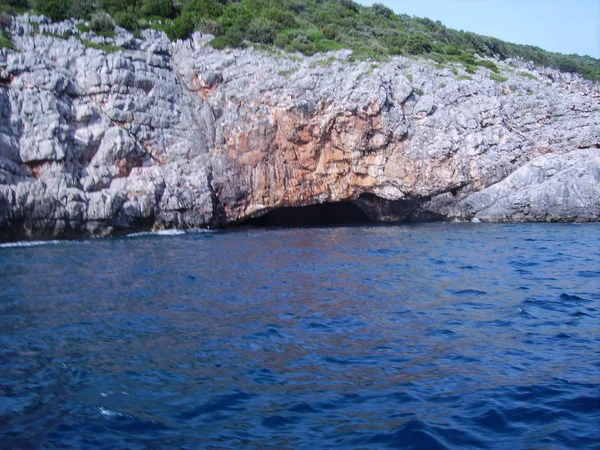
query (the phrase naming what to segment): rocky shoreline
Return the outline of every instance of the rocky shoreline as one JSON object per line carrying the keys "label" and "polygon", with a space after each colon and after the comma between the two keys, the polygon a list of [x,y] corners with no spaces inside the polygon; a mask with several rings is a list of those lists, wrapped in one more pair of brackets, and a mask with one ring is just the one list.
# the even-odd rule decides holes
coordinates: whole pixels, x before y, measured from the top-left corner
{"label": "rocky shoreline", "polygon": [[279,208],[352,201],[373,222],[417,220],[548,221],[600,221],[600,86],[572,74],[537,68],[520,61],[496,62],[501,72],[492,76],[486,67],[468,75],[460,65],[441,66],[430,61],[396,57],[387,62],[351,62],[349,50],[309,57],[248,49],[218,51],[205,44],[211,37],[196,34],[189,40],[171,43],[163,33],[146,29],[140,39],[120,28],[113,39],[80,32],[73,21],[51,24],[41,17],[23,15],[13,21],[11,35],[17,50],[0,49],[0,240],[45,237],[102,236],[139,230],[215,227],[241,223]]}

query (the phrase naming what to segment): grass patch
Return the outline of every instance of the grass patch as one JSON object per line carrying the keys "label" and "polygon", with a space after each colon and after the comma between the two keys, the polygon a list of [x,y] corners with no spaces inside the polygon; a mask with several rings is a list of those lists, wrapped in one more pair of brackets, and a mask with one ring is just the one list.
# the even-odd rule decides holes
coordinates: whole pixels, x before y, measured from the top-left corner
{"label": "grass patch", "polygon": [[97,49],[103,51],[107,53],[113,53],[121,50],[123,49],[119,46],[107,44],[98,44],[91,41],[90,40],[82,39],[81,41],[83,44],[85,48],[90,48]]}
{"label": "grass patch", "polygon": [[335,41],[331,40],[324,39],[319,42],[319,43],[318,47],[320,51],[333,51],[340,50],[344,48],[342,45]]}
{"label": "grass patch", "polygon": [[88,26],[84,23],[79,23],[75,25],[76,27],[81,33],[85,33],[90,31],[90,27]]}
{"label": "grass patch", "polygon": [[113,30],[107,30],[105,31],[100,31],[96,33],[99,36],[107,38],[113,38],[116,36],[116,32]]}
{"label": "grass patch", "polygon": [[16,50],[16,48],[14,44],[10,38],[10,36],[3,31],[0,31],[0,48],[8,48],[6,49]]}
{"label": "grass patch", "polygon": [[465,67],[465,71],[470,74],[475,74],[477,70],[477,67],[473,65],[466,65]]}
{"label": "grass patch", "polygon": [[536,76],[530,73],[523,71],[518,73],[520,76],[534,80],[536,80],[537,82],[538,78]]}
{"label": "grass patch", "polygon": [[498,82],[504,82],[508,80],[508,78],[496,73],[491,72],[489,78],[492,80]]}
{"label": "grass patch", "polygon": [[415,91],[419,96],[423,96],[424,95],[424,91],[420,88],[416,88]]}
{"label": "grass patch", "polygon": [[299,69],[295,68],[289,68],[291,69],[282,70],[277,73],[281,76],[288,76],[294,73]]}
{"label": "grass patch", "polygon": [[474,79],[470,76],[466,75],[461,75],[456,78],[458,81],[465,80],[472,80]]}
{"label": "grass patch", "polygon": [[45,31],[41,33],[43,34],[42,35],[59,39],[63,39],[64,40],[68,39],[69,36],[67,32],[64,32],[64,33],[60,35],[56,33]]}
{"label": "grass patch", "polygon": [[331,66],[336,60],[336,58],[332,57],[330,57],[326,59],[323,59],[311,62],[310,66],[311,68],[324,67],[326,68]]}

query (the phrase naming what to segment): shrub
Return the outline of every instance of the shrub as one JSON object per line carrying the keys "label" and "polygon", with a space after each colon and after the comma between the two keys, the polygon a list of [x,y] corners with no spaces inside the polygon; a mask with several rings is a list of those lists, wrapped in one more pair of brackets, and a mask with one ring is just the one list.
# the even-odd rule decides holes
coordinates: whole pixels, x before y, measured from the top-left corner
{"label": "shrub", "polygon": [[429,37],[423,34],[417,34],[410,36],[406,44],[406,48],[409,53],[414,55],[426,53],[430,52],[432,49],[432,43]]}
{"label": "shrub", "polygon": [[283,10],[279,8],[268,8],[262,12],[262,17],[271,21],[276,25],[278,30],[286,28],[296,28],[297,24],[294,16],[291,12]]}
{"label": "shrub", "polygon": [[309,29],[311,30],[306,30],[306,37],[313,42],[321,41],[323,38],[323,34],[319,31],[321,30],[313,29]]}
{"label": "shrub", "polygon": [[138,10],[142,2],[139,0],[135,0],[132,2],[121,0],[100,0],[100,7],[104,10],[114,15],[118,11],[126,11],[128,4],[134,3],[135,4],[134,8]]}
{"label": "shrub", "polygon": [[35,5],[35,9],[42,14],[50,18],[53,22],[64,20],[69,17],[69,8],[70,4],[68,0],[36,0]]}
{"label": "shrub", "polygon": [[365,60],[369,59],[374,60],[381,60],[385,58],[385,55],[370,46],[358,46],[353,48],[352,61],[361,60]]}
{"label": "shrub", "polygon": [[0,29],[9,29],[11,25],[12,21],[12,16],[8,13],[4,11],[0,11]]}
{"label": "shrub", "polygon": [[538,78],[536,76],[530,73],[523,71],[518,73],[520,74],[518,75],[534,80],[536,80],[537,82]]}
{"label": "shrub", "polygon": [[376,14],[382,16],[386,18],[390,18],[393,14],[393,11],[389,8],[379,3],[374,3],[371,8],[372,12]]}
{"label": "shrub", "polygon": [[478,62],[477,60],[477,65],[487,68],[494,72],[498,72],[499,69],[495,63],[489,60],[479,60]]}
{"label": "shrub", "polygon": [[270,20],[259,17],[251,21],[247,29],[246,34],[247,39],[253,42],[271,44],[275,41],[275,38],[277,33],[276,29],[276,25]]}
{"label": "shrub", "polygon": [[289,5],[289,9],[294,12],[294,13],[299,14],[303,12],[307,9],[307,5],[301,2],[293,2]]}
{"label": "shrub", "polygon": [[458,56],[458,60],[464,64],[466,66],[474,66],[476,63],[474,55],[470,53],[464,52],[463,52],[459,55]]}
{"label": "shrub", "polygon": [[209,42],[209,43],[214,49],[221,50],[227,47],[227,41],[225,37],[223,36],[219,36]]}
{"label": "shrub", "polygon": [[563,56],[558,62],[558,69],[562,72],[576,72],[578,67],[576,62],[565,56]]}
{"label": "shrub", "polygon": [[216,18],[220,16],[222,12],[222,8],[221,5],[212,0],[191,0],[185,4],[182,10],[187,13],[191,13],[195,14],[200,17],[209,18]]}
{"label": "shrub", "polygon": [[118,11],[114,14],[113,18],[117,25],[121,27],[130,31],[135,31],[138,27],[138,22],[137,18],[133,13],[124,11]]}
{"label": "shrub", "polygon": [[226,31],[224,35],[217,37],[209,42],[213,48],[221,50],[227,47],[236,47],[240,45],[243,41],[244,35],[240,30],[231,28]]}
{"label": "shrub", "polygon": [[494,81],[499,82],[504,82],[508,80],[508,78],[496,73],[490,73],[489,78]]}
{"label": "shrub", "polygon": [[82,33],[88,32],[90,31],[90,27],[87,25],[83,23],[79,23],[74,26]]}
{"label": "shrub", "polygon": [[94,10],[94,4],[93,0],[72,0],[69,9],[69,13],[70,17],[81,19],[88,19]]}
{"label": "shrub", "polygon": [[317,51],[333,51],[342,49],[343,47],[342,45],[335,41],[326,39],[323,39],[316,44],[316,47]]}
{"label": "shrub", "polygon": [[337,27],[334,25],[327,25],[321,29],[321,31],[323,35],[326,39],[335,40],[337,36]]}
{"label": "shrub", "polygon": [[0,9],[2,9],[8,12],[12,9],[19,10],[25,10],[29,7],[28,2],[27,0],[0,0]]}
{"label": "shrub", "polygon": [[496,38],[489,38],[486,43],[487,46],[493,54],[498,54],[501,58],[505,58],[509,55],[509,51],[506,43]]}
{"label": "shrub", "polygon": [[300,34],[293,38],[293,39],[287,47],[286,45],[286,50],[290,52],[295,52],[297,51],[306,55],[313,55],[316,51],[312,42],[303,34]]}
{"label": "shrub", "polygon": [[460,55],[461,51],[459,46],[458,45],[458,44],[453,42],[447,45],[444,50],[447,55]]}
{"label": "shrub", "polygon": [[174,11],[172,0],[144,0],[144,1],[140,10],[141,15],[145,17],[152,17],[169,18],[173,17]]}
{"label": "shrub", "polygon": [[224,30],[222,24],[213,20],[201,18],[198,22],[196,26],[196,30],[204,34],[211,34],[215,36],[219,36],[223,34]]}
{"label": "shrub", "polygon": [[276,37],[274,44],[276,47],[283,48],[290,44],[291,40],[290,36],[285,33],[284,33],[279,32]]}
{"label": "shrub", "polygon": [[243,35],[247,27],[254,17],[252,10],[244,3],[230,3],[224,8],[223,13],[220,18],[220,21],[226,30],[225,33],[226,35],[230,30],[234,33],[240,33],[243,40]]}
{"label": "shrub", "polygon": [[101,12],[96,12],[92,17],[89,23],[89,26],[91,30],[97,33],[110,31],[114,31],[114,23],[112,19],[108,14]]}
{"label": "shrub", "polygon": [[6,48],[10,49],[15,50],[15,47],[9,36],[2,31],[0,31],[0,48]]}
{"label": "shrub", "polygon": [[194,16],[188,13],[185,13],[176,18],[173,22],[165,27],[165,31],[171,41],[188,38],[194,30],[195,26]]}
{"label": "shrub", "polygon": [[344,8],[351,11],[355,13],[358,13],[358,5],[351,0],[338,0],[340,5]]}

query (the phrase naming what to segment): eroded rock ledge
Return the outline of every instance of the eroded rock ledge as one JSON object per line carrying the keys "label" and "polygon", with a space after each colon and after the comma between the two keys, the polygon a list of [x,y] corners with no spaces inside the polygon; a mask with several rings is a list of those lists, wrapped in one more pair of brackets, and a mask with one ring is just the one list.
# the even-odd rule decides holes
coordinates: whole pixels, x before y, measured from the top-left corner
{"label": "eroded rock ledge", "polygon": [[[517,60],[499,64],[507,82],[492,81],[486,68],[468,76],[460,67],[441,67],[429,62],[397,57],[386,63],[348,62],[348,51],[308,58],[251,50],[216,51],[205,45],[206,38],[196,34],[192,40],[171,44],[161,32],[145,31],[141,40],[121,29],[113,40],[82,35],[124,48],[114,54],[84,47],[73,23],[45,24],[43,18],[22,16],[13,23],[13,39],[19,51],[0,50],[0,240],[34,236],[103,235],[140,229],[216,227],[239,223],[281,207],[297,207],[332,202],[353,202],[371,221],[433,220],[538,221],[596,221],[600,219],[600,87],[576,76],[532,67]],[[43,35],[44,31],[72,37],[64,39]],[[40,22],[38,34],[30,22]]]}

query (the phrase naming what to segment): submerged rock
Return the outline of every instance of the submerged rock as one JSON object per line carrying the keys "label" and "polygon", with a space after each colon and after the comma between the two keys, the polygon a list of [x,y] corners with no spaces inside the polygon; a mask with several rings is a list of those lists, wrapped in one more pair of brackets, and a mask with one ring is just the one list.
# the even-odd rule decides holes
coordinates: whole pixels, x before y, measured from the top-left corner
{"label": "submerged rock", "polygon": [[[512,61],[512,65],[497,62],[507,82],[493,81],[484,67],[467,79],[460,66],[438,67],[429,62],[398,57],[382,63],[348,61],[348,50],[311,57],[262,52],[251,49],[216,51],[201,36],[171,44],[163,33],[147,29],[140,40],[120,29],[115,39],[103,38],[103,44],[123,47],[112,53],[85,47],[73,22],[46,24],[40,17],[20,16],[13,22],[12,38],[19,51],[0,49],[0,231],[3,239],[34,235],[103,235],[126,230],[222,226],[258,217],[277,208],[352,201],[373,221],[450,219],[492,221],[597,221],[600,217],[600,87],[581,78],[547,69],[533,70],[535,78],[520,75],[524,63]],[[35,21],[66,39],[35,33],[29,21]]]}

